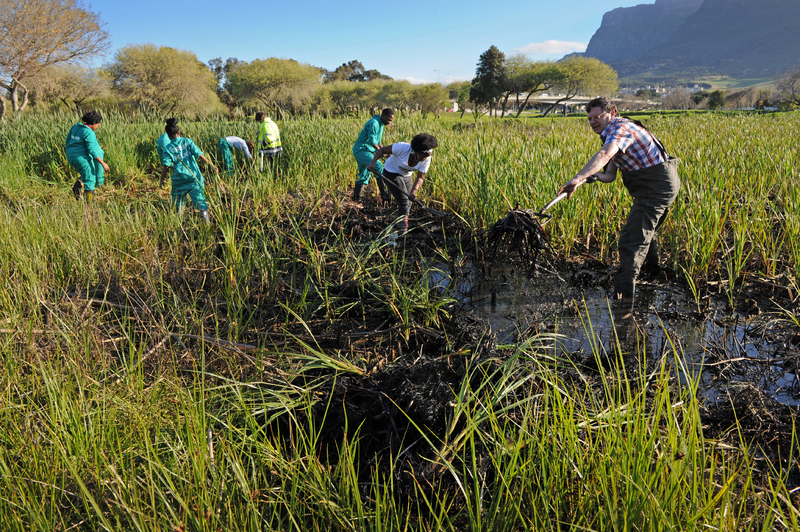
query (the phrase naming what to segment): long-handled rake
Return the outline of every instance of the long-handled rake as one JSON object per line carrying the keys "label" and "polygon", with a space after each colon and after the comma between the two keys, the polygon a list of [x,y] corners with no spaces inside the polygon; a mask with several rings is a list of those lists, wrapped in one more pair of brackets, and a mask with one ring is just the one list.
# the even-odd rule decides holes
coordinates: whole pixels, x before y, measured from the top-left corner
{"label": "long-handled rake", "polygon": [[[383,183],[389,185],[393,190],[397,191],[406,197],[412,199],[409,195],[390,180],[383,175],[383,173],[373,169],[369,170],[379,179],[383,180]],[[417,199],[412,201],[425,211],[436,216],[445,217],[450,217],[450,214],[430,208]]]}

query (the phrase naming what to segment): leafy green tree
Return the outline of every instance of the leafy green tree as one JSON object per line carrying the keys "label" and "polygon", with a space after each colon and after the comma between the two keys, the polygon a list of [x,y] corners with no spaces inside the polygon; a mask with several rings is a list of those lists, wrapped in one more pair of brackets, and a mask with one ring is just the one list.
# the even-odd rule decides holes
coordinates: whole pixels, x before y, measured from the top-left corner
{"label": "leafy green tree", "polygon": [[331,82],[340,81],[362,82],[378,80],[392,80],[392,78],[381,73],[374,69],[366,69],[360,61],[354,60],[344,63],[333,71],[324,70],[323,75],[323,81],[327,83]]}
{"label": "leafy green tree", "polygon": [[31,87],[37,101],[47,102],[45,101],[60,100],[68,109],[74,109],[80,116],[83,112],[81,107],[84,102],[90,99],[104,97],[110,93],[110,82],[101,73],[98,69],[80,65],[66,64],[57,64],[42,70]]}
{"label": "leafy green tree", "polygon": [[116,52],[114,61],[105,67],[112,81],[112,87],[121,97],[129,99],[146,108],[160,111],[167,115],[184,112],[200,110],[216,102],[214,74],[202,63],[198,60],[194,53],[164,46],[158,47],[152,44],[127,45]]}
{"label": "leafy green tree", "polygon": [[[34,79],[43,69],[56,64],[85,61],[105,53],[110,45],[109,38],[98,15],[87,8],[78,0],[0,0],[0,86],[8,91],[14,113],[23,110],[28,102],[29,92],[25,84],[27,79]],[[0,121],[4,120],[5,102],[0,96]]]}
{"label": "leafy green tree", "polygon": [[258,104],[267,109],[275,110],[280,118],[286,112],[297,113],[310,103],[316,90],[321,82],[322,70],[316,67],[288,59],[273,58],[258,59],[248,63],[242,63],[228,73],[231,94],[238,100],[247,104]]}
{"label": "leafy green tree", "polygon": [[424,119],[428,113],[434,113],[437,117],[448,103],[449,92],[439,83],[428,84],[415,86],[412,93],[412,100],[419,109]]}
{"label": "leafy green tree", "polygon": [[723,109],[725,106],[725,91],[719,90],[715,90],[709,94],[707,101],[707,108],[710,110],[714,110]]}
{"label": "leafy green tree", "polygon": [[229,58],[223,63],[221,57],[209,60],[208,65],[215,77],[216,81],[216,92],[221,102],[229,107],[235,107],[238,102],[234,98],[230,91],[230,84],[228,80],[228,74],[243,62],[235,58]]}
{"label": "leafy green tree", "polygon": [[472,108],[472,103],[469,99],[471,85],[471,81],[457,81],[451,83],[446,87],[449,92],[449,97],[451,100],[455,100],[461,112],[460,116],[462,119],[466,111]]}
{"label": "leafy green tree", "polygon": [[[531,96],[538,92],[548,91],[559,78],[560,71],[556,63],[548,61],[533,61],[521,54],[516,54],[506,59],[507,80],[506,91],[504,95],[503,110],[503,115],[505,114],[506,102],[511,95],[516,95],[517,105],[517,113],[516,118],[520,116]],[[525,94],[525,98],[520,105],[519,94]]]}
{"label": "leafy green tree", "polygon": [[552,110],[580,94],[593,95],[610,95],[618,89],[618,77],[616,71],[606,64],[594,58],[578,56],[572,56],[557,63],[558,73],[553,84],[554,88],[560,91],[563,95],[546,109],[545,115],[549,114]]}
{"label": "leafy green tree", "polygon": [[481,54],[476,70],[476,75],[473,79],[470,91],[470,100],[475,103],[477,107],[484,106],[491,112],[496,106],[503,94],[506,83],[505,55],[493,44],[488,50]]}
{"label": "leafy green tree", "polygon": [[379,107],[383,108],[390,107],[399,113],[406,112],[412,104],[413,96],[413,86],[406,80],[393,80],[384,83],[376,96],[376,101]]}

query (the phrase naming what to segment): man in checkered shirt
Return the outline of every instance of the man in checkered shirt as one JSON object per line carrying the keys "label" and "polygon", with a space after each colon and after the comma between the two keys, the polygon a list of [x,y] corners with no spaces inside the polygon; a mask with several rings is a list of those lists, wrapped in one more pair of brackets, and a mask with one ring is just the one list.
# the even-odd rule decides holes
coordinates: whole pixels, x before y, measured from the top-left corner
{"label": "man in checkered shirt", "polygon": [[634,201],[618,241],[620,266],[614,277],[615,297],[619,299],[633,298],[635,294],[635,281],[644,263],[657,270],[659,266],[658,229],[668,214],[670,207],[677,196],[680,185],[677,169],[678,159],[670,158],[663,146],[648,130],[632,121],[618,116],[615,104],[610,99],[602,97],[591,101],[586,105],[590,127],[602,138],[603,146],[575,176],[561,187],[559,193],[566,192],[569,199],[577,188],[593,175],[600,181],[607,183],[614,181],[619,169],[625,185]]}

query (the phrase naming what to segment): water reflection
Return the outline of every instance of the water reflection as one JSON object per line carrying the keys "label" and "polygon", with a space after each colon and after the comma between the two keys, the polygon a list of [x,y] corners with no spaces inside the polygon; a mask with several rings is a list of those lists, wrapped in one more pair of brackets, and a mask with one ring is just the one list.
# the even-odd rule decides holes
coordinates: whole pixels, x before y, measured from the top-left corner
{"label": "water reflection", "polygon": [[629,354],[655,360],[676,350],[683,355],[689,373],[701,372],[699,395],[711,402],[725,400],[728,391],[739,387],[754,386],[770,394],[783,404],[800,405],[800,382],[797,359],[786,355],[787,349],[773,343],[768,340],[770,328],[777,326],[764,318],[752,319],[731,315],[722,301],[710,301],[704,315],[700,315],[691,296],[676,285],[656,286],[639,283],[633,313],[616,307],[603,287],[581,285],[575,278],[565,279],[556,272],[541,272],[531,277],[511,271],[497,272],[488,279],[468,268],[451,278],[445,265],[429,279],[432,285],[448,291],[451,296],[475,309],[490,325],[500,344],[511,343],[534,332],[552,332],[562,336],[556,347],[559,351],[568,353],[600,351],[613,354],[616,345]]}

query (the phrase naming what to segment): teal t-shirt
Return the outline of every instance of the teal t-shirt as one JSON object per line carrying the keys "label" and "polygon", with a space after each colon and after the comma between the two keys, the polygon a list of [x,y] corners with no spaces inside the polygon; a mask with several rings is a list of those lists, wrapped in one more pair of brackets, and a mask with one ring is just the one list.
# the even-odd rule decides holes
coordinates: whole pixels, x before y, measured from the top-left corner
{"label": "teal t-shirt", "polygon": [[103,157],[104,153],[97,140],[96,134],[92,129],[81,123],[78,123],[71,128],[67,136],[66,143],[66,155],[68,160],[74,160],[82,158],[94,159],[98,157]]}
{"label": "teal t-shirt", "polygon": [[353,147],[353,153],[360,151],[367,151],[373,154],[376,150],[375,145],[380,145],[382,140],[384,125],[379,114],[367,121],[360,133]]}
{"label": "teal t-shirt", "polygon": [[203,179],[195,158],[204,154],[194,143],[191,139],[183,137],[178,137],[173,140],[164,148],[162,162],[164,166],[173,168],[172,180],[196,180],[201,183]]}
{"label": "teal t-shirt", "polygon": [[163,162],[163,150],[170,142],[169,134],[165,133],[157,139],[156,144],[159,162]]}

